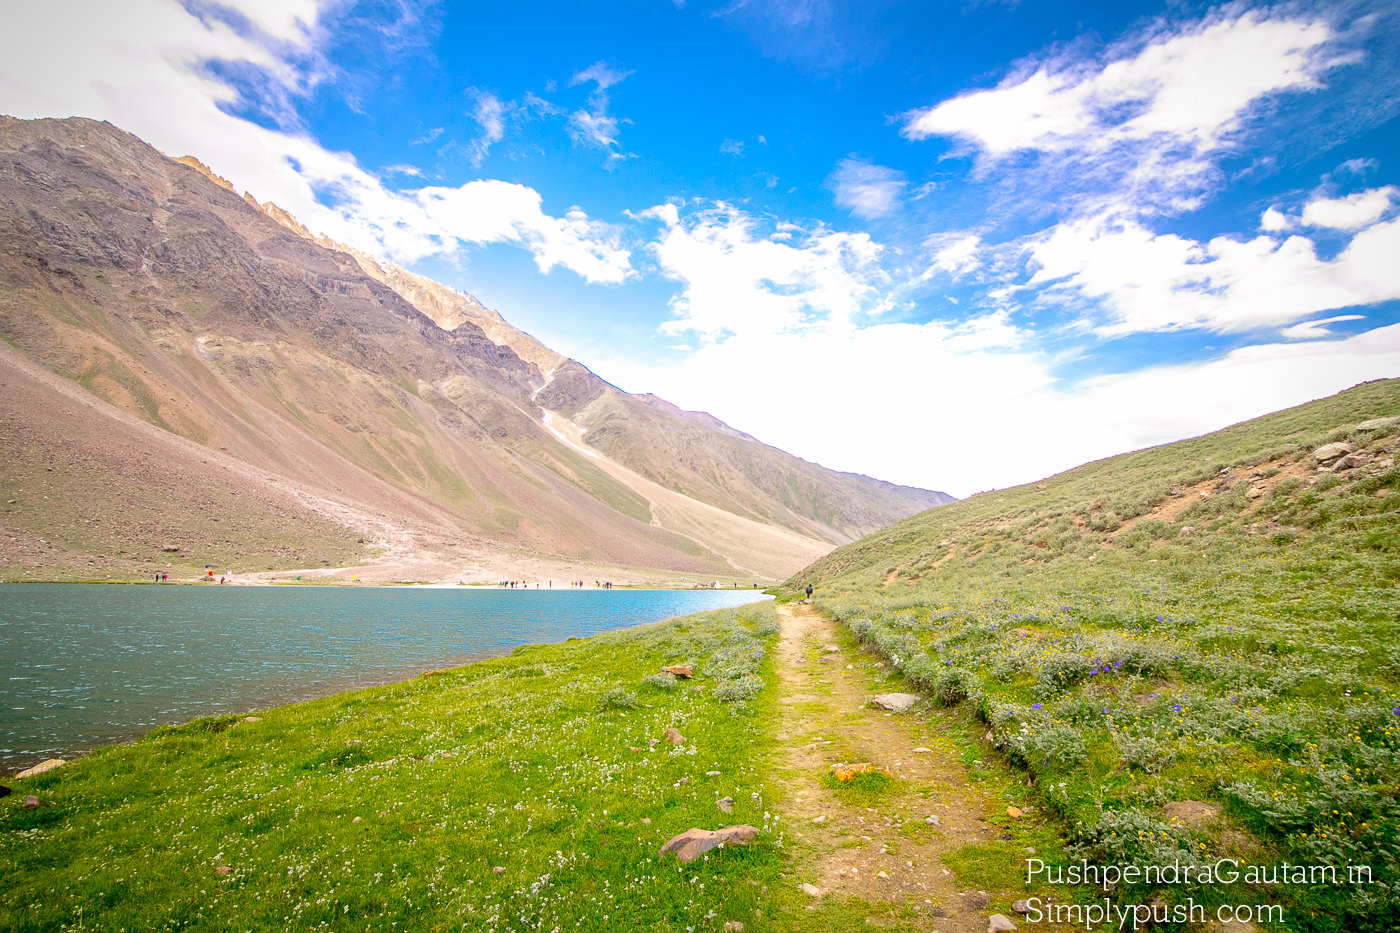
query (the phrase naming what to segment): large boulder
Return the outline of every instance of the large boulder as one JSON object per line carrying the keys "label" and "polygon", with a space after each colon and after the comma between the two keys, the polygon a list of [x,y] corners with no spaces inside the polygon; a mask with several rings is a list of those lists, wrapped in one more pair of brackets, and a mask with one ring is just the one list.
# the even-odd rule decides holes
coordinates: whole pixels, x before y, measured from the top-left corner
{"label": "large boulder", "polygon": [[682,864],[692,862],[706,852],[721,846],[744,845],[756,838],[759,829],[748,825],[740,825],[721,828],[713,831],[693,828],[668,840],[659,850],[659,858],[674,853]]}
{"label": "large boulder", "polygon": [[1356,426],[1356,430],[1395,430],[1400,427],[1400,418],[1394,417],[1383,417],[1364,421]]}
{"label": "large boulder", "polygon": [[1339,458],[1354,451],[1353,445],[1343,442],[1338,442],[1321,446],[1315,449],[1313,453],[1314,459],[1320,463],[1325,463]]}
{"label": "large boulder", "polygon": [[17,780],[39,775],[64,765],[66,761],[62,759],[47,759],[28,769],[23,771],[16,775]]}
{"label": "large boulder", "polygon": [[1335,461],[1333,465],[1333,470],[1339,472],[1362,466],[1366,464],[1370,461],[1370,457],[1364,452],[1357,451],[1346,455]]}

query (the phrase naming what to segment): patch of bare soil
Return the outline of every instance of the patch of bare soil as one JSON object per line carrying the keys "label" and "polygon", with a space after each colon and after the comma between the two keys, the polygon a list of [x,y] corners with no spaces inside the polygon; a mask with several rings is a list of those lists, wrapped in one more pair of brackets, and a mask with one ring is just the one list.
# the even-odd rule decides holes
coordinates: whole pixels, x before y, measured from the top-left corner
{"label": "patch of bare soil", "polygon": [[[1282,460],[1264,464],[1258,467],[1244,467],[1228,470],[1219,475],[1192,485],[1174,487],[1173,495],[1147,515],[1125,521],[1114,534],[1120,534],[1130,530],[1141,520],[1151,519],[1174,524],[1180,516],[1193,502],[1204,501],[1238,483],[1246,483],[1251,490],[1260,490],[1252,499],[1255,504],[1262,502],[1277,484],[1288,479],[1302,479],[1316,475],[1316,465],[1308,460],[1298,461]],[[1266,475],[1272,470],[1278,470],[1272,475]],[[1111,545],[1111,537],[1106,543]],[[1250,512],[1256,511],[1252,506]]]}
{"label": "patch of bare soil", "polygon": [[[945,724],[906,713],[894,714],[871,706],[866,675],[857,662],[869,659],[839,645],[835,623],[800,604],[779,606],[782,629],[777,660],[781,680],[779,742],[784,754],[788,795],[783,816],[801,851],[809,853],[818,897],[856,896],[871,903],[886,902],[905,907],[916,929],[949,933],[986,933],[990,913],[1003,912],[1024,929],[1023,918],[992,906],[1026,896],[1021,890],[984,890],[963,881],[943,860],[946,855],[969,844],[990,842],[1003,832],[991,822],[999,813],[1005,822],[1005,801],[994,798],[971,780]],[[872,807],[826,780],[832,765],[856,762],[889,768],[895,779]]]}

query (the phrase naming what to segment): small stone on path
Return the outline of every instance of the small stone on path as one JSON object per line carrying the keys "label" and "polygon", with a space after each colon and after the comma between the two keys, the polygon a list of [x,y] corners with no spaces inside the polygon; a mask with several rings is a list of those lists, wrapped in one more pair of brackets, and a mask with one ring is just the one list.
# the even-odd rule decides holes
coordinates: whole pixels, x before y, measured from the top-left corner
{"label": "small stone on path", "polygon": [[920,698],[916,695],[905,693],[880,694],[872,698],[871,702],[875,705],[884,709],[894,711],[900,711],[908,708],[918,702]]}
{"label": "small stone on path", "polygon": [[1022,899],[1013,902],[1012,907],[1013,911],[1022,914],[1028,914],[1031,908],[1027,900]]}
{"label": "small stone on path", "polygon": [[1002,914],[994,914],[989,917],[988,929],[988,933],[1008,933],[1017,929],[1014,923]]}
{"label": "small stone on path", "polygon": [[941,819],[936,815],[931,815],[926,818],[925,822],[930,825],[935,826],[941,826]]}
{"label": "small stone on path", "polygon": [[817,897],[821,896],[821,890],[817,887],[809,883],[804,883],[799,887],[804,893],[812,897]]}
{"label": "small stone on path", "polygon": [[1007,812],[1007,816],[1013,819],[1020,819],[1024,812],[1019,808],[1014,806],[1008,806],[1006,812]]}
{"label": "small stone on path", "polygon": [[823,652],[828,653],[838,653],[840,650],[839,646],[833,644],[822,647]]}
{"label": "small stone on path", "polygon": [[932,753],[932,749],[925,747],[920,746],[913,749],[912,751],[917,754],[922,753]]}

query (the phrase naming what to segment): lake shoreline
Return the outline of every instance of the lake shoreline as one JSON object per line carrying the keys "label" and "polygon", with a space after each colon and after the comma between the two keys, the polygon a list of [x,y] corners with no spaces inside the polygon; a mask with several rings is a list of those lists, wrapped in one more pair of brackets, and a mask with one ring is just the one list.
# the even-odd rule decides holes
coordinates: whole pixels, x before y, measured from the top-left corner
{"label": "lake shoreline", "polygon": [[623,589],[613,591],[522,589],[499,595],[500,587],[364,586],[357,588],[307,584],[274,590],[260,585],[233,594],[226,585],[196,596],[191,585],[111,584],[106,592],[76,584],[2,588],[11,594],[0,606],[0,747],[0,773],[13,773],[48,758],[86,754],[98,748],[133,741],[161,727],[211,716],[241,715],[395,683],[504,656],[526,646],[552,645],[713,609],[772,599],[762,591]]}

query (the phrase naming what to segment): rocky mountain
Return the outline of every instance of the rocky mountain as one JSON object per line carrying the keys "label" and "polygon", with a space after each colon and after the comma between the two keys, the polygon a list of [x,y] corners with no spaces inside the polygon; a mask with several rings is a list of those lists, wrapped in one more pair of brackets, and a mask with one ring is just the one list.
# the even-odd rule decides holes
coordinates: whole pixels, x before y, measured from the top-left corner
{"label": "rocky mountain", "polygon": [[114,126],[81,119],[28,121],[0,118],[0,353],[3,505],[0,554],[6,578],[74,578],[215,567],[240,574],[300,570],[373,579],[776,579],[845,542],[949,497],[825,469],[774,450],[704,414],[682,411],[657,398],[625,394],[511,326],[470,296],[310,233],[285,212],[238,193],[192,158],[172,160]]}

